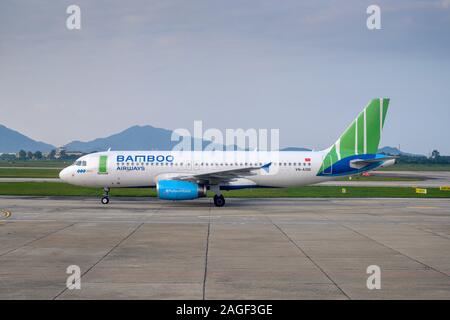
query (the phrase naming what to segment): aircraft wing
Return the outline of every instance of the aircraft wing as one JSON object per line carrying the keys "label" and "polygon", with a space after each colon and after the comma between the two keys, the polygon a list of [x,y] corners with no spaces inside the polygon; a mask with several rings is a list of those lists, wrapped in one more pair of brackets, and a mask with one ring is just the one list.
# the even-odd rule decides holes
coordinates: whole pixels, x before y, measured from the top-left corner
{"label": "aircraft wing", "polygon": [[230,181],[237,178],[252,176],[257,174],[256,170],[263,169],[268,171],[271,164],[271,162],[261,166],[256,166],[248,167],[226,170],[217,171],[213,171],[205,173],[197,174],[186,174],[177,176],[173,176],[169,179],[176,180],[181,180],[207,184],[212,185]]}

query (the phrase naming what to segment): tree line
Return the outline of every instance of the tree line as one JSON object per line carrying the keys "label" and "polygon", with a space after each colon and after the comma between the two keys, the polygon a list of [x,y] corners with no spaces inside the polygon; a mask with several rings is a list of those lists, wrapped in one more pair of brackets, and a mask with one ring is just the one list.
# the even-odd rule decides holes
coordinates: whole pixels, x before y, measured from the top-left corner
{"label": "tree line", "polygon": [[439,151],[434,149],[429,157],[423,156],[416,156],[400,155],[398,159],[397,158],[398,163],[411,164],[450,164],[450,156],[441,156]]}
{"label": "tree line", "polygon": [[31,152],[33,151],[26,151],[22,149],[18,153],[14,154],[4,154],[6,153],[0,155],[0,160],[6,161],[23,160],[21,161],[28,160],[74,160],[80,157],[80,155],[68,155],[64,149],[60,151],[57,158],[57,153],[55,149],[51,150],[49,153],[44,155],[41,151]]}

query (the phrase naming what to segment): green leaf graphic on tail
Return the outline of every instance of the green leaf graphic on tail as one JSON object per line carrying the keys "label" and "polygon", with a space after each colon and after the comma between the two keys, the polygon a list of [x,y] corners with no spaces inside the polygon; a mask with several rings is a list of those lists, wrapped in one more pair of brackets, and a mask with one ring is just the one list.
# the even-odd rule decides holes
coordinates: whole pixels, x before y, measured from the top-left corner
{"label": "green leaf graphic on tail", "polygon": [[336,142],[330,149],[323,162],[318,174],[326,173],[333,164],[340,160],[349,156],[364,154],[376,154],[377,152],[385,119],[388,109],[389,99],[383,98],[373,99],[350,125]]}

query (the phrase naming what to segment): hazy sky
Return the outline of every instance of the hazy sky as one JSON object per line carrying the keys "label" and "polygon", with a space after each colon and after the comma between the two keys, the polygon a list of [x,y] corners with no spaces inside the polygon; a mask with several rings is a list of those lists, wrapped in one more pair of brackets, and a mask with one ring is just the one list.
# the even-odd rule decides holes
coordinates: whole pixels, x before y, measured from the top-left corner
{"label": "hazy sky", "polygon": [[[437,147],[444,154],[450,154],[450,0],[340,1],[243,0],[79,1],[1,0],[0,5],[0,123],[36,139],[60,146],[74,139],[86,140],[109,135],[136,124],[148,124],[169,129],[184,128],[193,129],[193,120],[203,120],[205,128],[280,128],[281,146],[301,146],[321,149],[331,145],[369,100],[375,97],[391,97],[391,103],[381,145],[401,146],[404,151],[426,153]],[[66,7],[74,3],[81,7],[81,31],[71,31],[66,28]],[[381,7],[381,30],[368,30],[366,26],[366,7],[374,3]]]}

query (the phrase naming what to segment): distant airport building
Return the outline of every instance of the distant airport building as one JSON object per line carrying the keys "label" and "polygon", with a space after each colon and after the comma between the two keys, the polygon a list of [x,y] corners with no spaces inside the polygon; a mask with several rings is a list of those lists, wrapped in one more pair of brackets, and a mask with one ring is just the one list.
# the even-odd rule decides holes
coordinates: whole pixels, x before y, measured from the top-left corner
{"label": "distant airport building", "polygon": [[72,157],[79,157],[83,155],[84,155],[84,153],[80,151],[67,151],[64,147],[60,147],[56,149],[55,158],[57,158],[57,159],[65,156]]}

